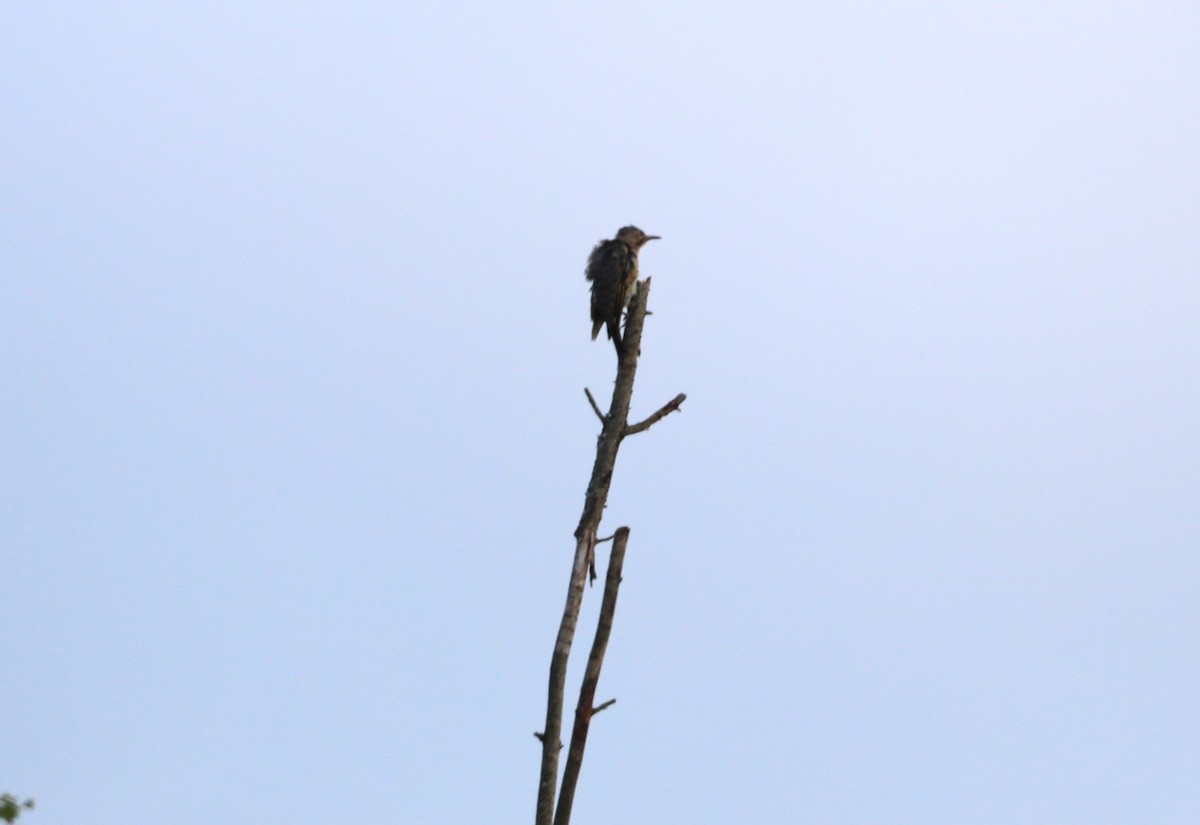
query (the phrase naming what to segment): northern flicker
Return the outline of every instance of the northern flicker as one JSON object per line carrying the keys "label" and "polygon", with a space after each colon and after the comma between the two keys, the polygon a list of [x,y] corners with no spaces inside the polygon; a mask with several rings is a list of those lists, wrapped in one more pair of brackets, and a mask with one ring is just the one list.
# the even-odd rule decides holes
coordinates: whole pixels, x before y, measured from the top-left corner
{"label": "northern flicker", "polygon": [[592,340],[596,339],[602,326],[606,326],[608,337],[613,340],[619,359],[624,351],[620,327],[621,316],[633,294],[638,276],[638,252],[644,244],[661,236],[648,235],[637,227],[630,225],[621,228],[613,239],[599,242],[590,254],[585,273],[587,280],[591,281],[591,298]]}

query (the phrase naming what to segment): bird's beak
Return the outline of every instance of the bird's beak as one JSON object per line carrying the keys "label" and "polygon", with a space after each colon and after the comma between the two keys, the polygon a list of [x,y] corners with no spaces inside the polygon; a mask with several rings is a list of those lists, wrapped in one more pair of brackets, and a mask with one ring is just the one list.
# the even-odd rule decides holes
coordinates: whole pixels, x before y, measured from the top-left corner
{"label": "bird's beak", "polygon": [[649,235],[645,236],[644,241],[647,242],[652,240],[661,239],[661,236],[652,236]]}

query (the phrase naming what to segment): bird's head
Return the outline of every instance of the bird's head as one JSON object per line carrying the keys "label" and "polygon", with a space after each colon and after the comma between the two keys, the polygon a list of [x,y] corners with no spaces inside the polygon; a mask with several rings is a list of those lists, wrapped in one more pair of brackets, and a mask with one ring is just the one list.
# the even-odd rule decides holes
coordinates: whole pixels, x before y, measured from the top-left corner
{"label": "bird's head", "polygon": [[660,236],[648,235],[636,226],[629,225],[621,228],[616,235],[617,240],[623,241],[635,250],[637,250],[647,242],[651,240],[660,239]]}

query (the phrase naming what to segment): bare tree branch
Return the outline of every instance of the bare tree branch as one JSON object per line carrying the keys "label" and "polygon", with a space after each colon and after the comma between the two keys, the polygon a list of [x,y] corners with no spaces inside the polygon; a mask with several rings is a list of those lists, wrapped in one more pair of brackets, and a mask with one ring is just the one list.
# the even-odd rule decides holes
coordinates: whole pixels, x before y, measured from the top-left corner
{"label": "bare tree branch", "polygon": [[679,410],[682,403],[687,399],[685,393],[680,393],[674,398],[653,414],[641,422],[627,427],[624,433],[626,436],[642,432],[672,412]]}
{"label": "bare tree branch", "polygon": [[611,631],[629,532],[628,526],[617,529],[611,552],[597,628],[580,689],[571,741],[563,774],[561,792],[553,825],[568,825],[591,718],[593,714],[593,701]]}
{"label": "bare tree branch", "polygon": [[592,713],[592,717],[599,713],[611,706],[615,704],[617,700],[614,698],[604,702],[600,705],[593,708]]}
{"label": "bare tree branch", "polygon": [[[619,446],[629,431],[628,418],[650,285],[649,277],[640,283],[630,302],[618,352],[617,375],[609,411],[603,415],[589,390],[584,390],[602,426],[582,514],[574,534],[576,543],[566,600],[551,660],[549,676],[546,724],[543,733],[535,734],[543,744],[535,825],[569,825],[570,811],[586,741],[587,725],[592,714],[610,705],[611,701],[592,711],[592,701],[611,625],[629,529],[623,526],[615,533],[598,628],[583,686],[563,779],[562,799],[556,812],[555,797],[561,741],[566,672],[589,572],[595,578],[594,559],[600,523],[607,501]],[[633,431],[640,432],[671,411],[665,408]],[[684,397],[681,393],[674,402],[676,409]]]}

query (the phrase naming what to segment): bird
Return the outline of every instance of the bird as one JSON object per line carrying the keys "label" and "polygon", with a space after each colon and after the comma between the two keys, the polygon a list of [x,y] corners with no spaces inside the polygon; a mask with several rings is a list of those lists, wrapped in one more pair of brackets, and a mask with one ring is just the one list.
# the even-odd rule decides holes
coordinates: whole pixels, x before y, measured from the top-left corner
{"label": "bird", "polygon": [[638,254],[642,246],[651,240],[660,239],[660,236],[648,235],[636,226],[630,225],[620,228],[613,239],[600,241],[591,252],[585,272],[586,279],[591,282],[591,298],[592,340],[596,340],[601,328],[606,326],[608,338],[613,340],[619,359],[623,351],[623,343],[620,330],[620,319],[634,292],[638,276]]}

